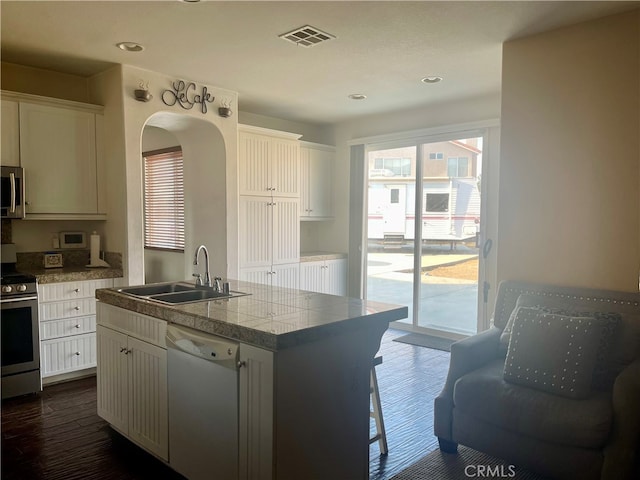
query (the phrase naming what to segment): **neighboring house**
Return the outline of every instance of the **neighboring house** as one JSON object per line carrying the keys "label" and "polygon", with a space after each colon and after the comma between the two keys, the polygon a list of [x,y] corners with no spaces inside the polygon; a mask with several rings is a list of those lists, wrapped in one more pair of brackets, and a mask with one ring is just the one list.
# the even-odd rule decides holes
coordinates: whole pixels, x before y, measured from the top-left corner
{"label": "neighboring house", "polygon": [[[422,238],[426,241],[446,241],[457,242],[475,237],[479,227],[480,217],[479,164],[482,152],[477,138],[425,144],[423,149],[422,174],[423,179],[422,218]],[[412,240],[415,232],[416,153],[414,148],[399,148],[389,150],[370,152],[368,161],[369,173],[368,204],[368,238],[395,241]]]}

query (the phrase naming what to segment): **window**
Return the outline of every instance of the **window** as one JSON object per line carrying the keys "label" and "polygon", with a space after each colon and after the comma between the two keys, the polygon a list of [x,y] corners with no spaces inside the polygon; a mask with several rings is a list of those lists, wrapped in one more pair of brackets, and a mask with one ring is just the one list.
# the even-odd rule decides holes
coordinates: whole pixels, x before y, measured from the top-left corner
{"label": "window", "polygon": [[441,152],[433,152],[429,153],[429,159],[432,160],[441,160],[444,158],[444,154]]}
{"label": "window", "polygon": [[144,242],[145,248],[154,248],[184,251],[184,188],[182,151],[178,147],[167,150],[150,152],[144,155]]}
{"label": "window", "polygon": [[469,169],[469,162],[468,157],[448,157],[448,177],[466,177],[470,176]]}
{"label": "window", "polygon": [[449,208],[449,193],[426,193],[425,206],[425,212],[448,212]]}
{"label": "window", "polygon": [[390,190],[390,203],[394,204],[398,204],[399,202],[399,189],[395,188],[394,188]]}
{"label": "window", "polygon": [[379,171],[384,170],[391,172],[394,175],[383,175],[386,176],[409,176],[411,173],[411,158],[381,158],[379,157],[374,159],[374,169]]}

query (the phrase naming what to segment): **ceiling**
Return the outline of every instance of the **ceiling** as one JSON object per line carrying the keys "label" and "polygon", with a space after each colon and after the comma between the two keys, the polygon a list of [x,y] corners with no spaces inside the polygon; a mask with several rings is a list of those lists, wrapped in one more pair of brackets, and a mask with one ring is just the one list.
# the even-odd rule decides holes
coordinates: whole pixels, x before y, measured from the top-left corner
{"label": "ceiling", "polygon": [[[88,77],[117,64],[127,64],[181,78],[239,92],[239,110],[280,118],[317,124],[330,124],[358,117],[495,94],[500,91],[501,47],[503,41],[639,7],[640,2],[588,1],[509,2],[407,1],[335,1],[252,1],[186,3],[179,0],[151,1],[46,1],[42,2],[1,0],[1,60]],[[337,37],[307,49],[284,40],[279,35],[308,24]],[[115,44],[126,40],[144,45],[144,51],[136,53],[119,50]],[[427,76],[442,76],[440,83],[426,84],[420,80]],[[366,100],[350,100],[348,94],[366,94]]]}

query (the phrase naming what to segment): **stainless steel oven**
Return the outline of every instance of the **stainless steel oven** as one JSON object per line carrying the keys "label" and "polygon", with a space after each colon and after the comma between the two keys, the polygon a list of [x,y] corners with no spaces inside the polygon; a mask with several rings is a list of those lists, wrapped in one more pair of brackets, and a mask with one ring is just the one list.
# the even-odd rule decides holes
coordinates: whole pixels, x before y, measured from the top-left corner
{"label": "stainless steel oven", "polygon": [[26,275],[15,271],[15,263],[5,263],[5,244],[3,246],[2,274],[0,284],[0,300],[1,314],[0,319],[1,395],[3,399],[29,393],[41,392],[39,331],[37,285],[36,278],[32,275]]}
{"label": "stainless steel oven", "polygon": [[1,206],[0,210],[2,218],[24,218],[25,214],[24,203],[24,170],[20,167],[1,166],[1,187],[0,192],[1,202]]}

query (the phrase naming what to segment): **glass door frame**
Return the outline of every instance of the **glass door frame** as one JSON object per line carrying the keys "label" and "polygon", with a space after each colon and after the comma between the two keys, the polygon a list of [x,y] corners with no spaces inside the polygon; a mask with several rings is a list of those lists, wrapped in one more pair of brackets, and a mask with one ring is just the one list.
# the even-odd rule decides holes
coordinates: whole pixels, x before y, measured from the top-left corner
{"label": "glass door frame", "polygon": [[[413,253],[413,298],[411,307],[412,311],[412,323],[398,321],[392,322],[392,326],[397,329],[449,338],[456,340],[466,338],[468,335],[430,328],[418,325],[422,283],[420,277],[422,265],[422,213],[424,205],[424,195],[417,195],[424,189],[424,178],[423,145],[433,143],[460,139],[481,137],[483,141],[483,161],[479,175],[484,179],[486,168],[485,148],[488,144],[489,126],[476,128],[444,130],[438,133],[412,136],[408,135],[402,138],[364,144],[365,174],[364,182],[368,184],[368,157],[370,152],[397,148],[416,147],[416,177],[415,186],[416,190],[415,203]],[[487,298],[480,286],[484,284],[485,270],[484,262],[486,258],[479,253],[479,261],[477,307],[477,332],[483,331],[488,325],[488,320],[486,316],[486,306]],[[368,255],[368,222],[364,221],[364,225],[362,242],[363,248],[363,270],[362,275],[363,281],[362,290],[364,298],[367,298],[367,280],[368,276],[366,259]],[[481,223],[485,220],[487,209],[485,208],[487,197],[486,187],[481,192]],[[364,188],[363,195],[363,214],[367,219],[368,209],[368,188]],[[481,237],[480,246],[486,241]]]}

